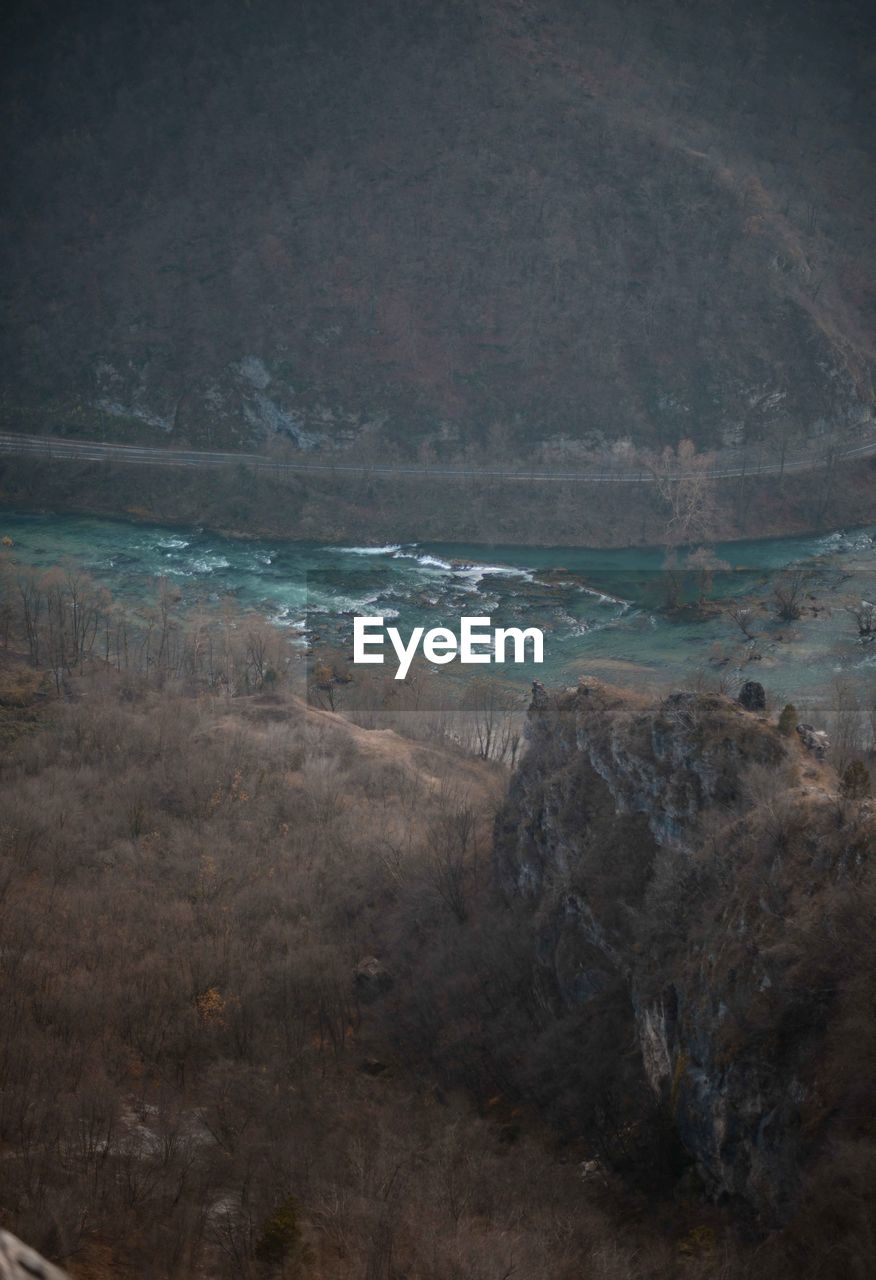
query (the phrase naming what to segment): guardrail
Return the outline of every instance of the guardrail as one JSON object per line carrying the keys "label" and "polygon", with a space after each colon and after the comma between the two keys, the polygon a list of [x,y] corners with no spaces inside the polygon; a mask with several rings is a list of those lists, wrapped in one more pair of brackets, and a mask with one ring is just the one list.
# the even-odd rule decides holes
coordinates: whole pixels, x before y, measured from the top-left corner
{"label": "guardrail", "polygon": [[[316,473],[413,477],[459,480],[543,481],[582,483],[653,483],[657,478],[653,470],[641,464],[625,465],[622,460],[590,469],[553,468],[540,464],[525,468],[469,468],[436,464],[381,463],[276,459],[255,453],[197,450],[68,439],[0,431],[0,454],[39,457],[49,460],[99,462],[191,468],[240,466],[277,475]],[[667,473],[667,479],[678,479],[688,474],[707,475],[714,479],[794,473],[828,467],[840,461],[876,455],[876,439],[846,447],[826,445],[819,451],[766,460],[763,448],[754,453],[730,451],[718,456],[706,471]]]}

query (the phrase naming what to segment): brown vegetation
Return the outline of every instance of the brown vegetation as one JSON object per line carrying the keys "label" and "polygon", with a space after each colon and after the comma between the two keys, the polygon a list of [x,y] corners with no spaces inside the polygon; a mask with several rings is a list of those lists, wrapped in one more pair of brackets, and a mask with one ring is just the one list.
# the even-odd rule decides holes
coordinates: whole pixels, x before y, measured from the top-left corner
{"label": "brown vegetation", "polygon": [[226,444],[276,435],[341,444],[356,434],[381,453],[425,457],[487,447],[494,456],[537,441],[628,440],[661,448],[693,433],[701,445],[763,439],[778,461],[799,434],[859,424],[872,404],[873,277],[868,8],[858,0],[691,4],[676,0],[423,0],[211,2],[210,16],[167,0],[143,0],[137,5],[12,4],[5,22],[2,109],[7,148],[3,212],[6,294],[2,420],[13,426]]}
{"label": "brown vegetation", "polygon": [[[772,923],[762,942],[783,981],[748,1007],[733,1010],[738,1034],[762,1045],[819,1033],[821,1084],[811,1098],[813,1132],[833,1116],[824,1156],[807,1158],[805,1211],[752,1251],[738,1232],[756,1225],[735,1211],[708,1206],[633,1050],[624,982],[600,979],[588,1005],[576,1009],[545,979],[541,919],[496,895],[490,864],[492,821],[507,776],[490,758],[506,731],[494,696],[475,698],[470,749],[353,724],[295,697],[281,677],[267,685],[263,636],[243,633],[228,648],[196,619],[184,627],[165,592],[146,627],[128,630],[128,668],[100,649],[108,624],[124,635],[122,617],[74,570],[52,580],[19,580],[0,675],[0,703],[18,723],[0,760],[0,1024],[1,1222],[85,1280],[122,1276],[396,1280],[401,1274],[429,1280],[577,1280],[582,1268],[604,1280],[742,1278],[847,1274],[862,1255],[861,1180],[870,1152],[859,1131],[869,1066],[866,914],[871,897],[866,810],[858,774],[835,796],[828,765],[811,766],[798,793],[774,766],[745,778],[702,823],[700,856],[670,858],[655,876],[648,831],[636,815],[619,816],[599,786],[582,786],[560,807],[561,820],[591,834],[575,880],[610,929],[670,964],[690,936],[707,936],[718,899],[732,916],[765,896]],[[745,757],[773,759],[792,749],[760,720],[735,711]],[[703,747],[723,742],[723,699],[702,700]],[[571,945],[562,961],[567,973],[594,969],[594,954]],[[58,663],[45,678],[23,663],[36,646]],[[809,891],[813,866],[826,859],[832,871],[818,896]],[[771,872],[777,858],[794,871],[788,883]],[[644,701],[627,696],[628,715],[640,715]],[[666,730],[687,712],[667,709]]]}

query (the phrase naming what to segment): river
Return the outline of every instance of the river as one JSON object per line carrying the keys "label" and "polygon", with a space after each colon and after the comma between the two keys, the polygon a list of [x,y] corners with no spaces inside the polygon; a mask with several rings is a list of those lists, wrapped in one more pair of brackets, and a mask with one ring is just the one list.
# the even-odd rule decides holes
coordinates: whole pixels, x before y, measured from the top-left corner
{"label": "river", "polygon": [[[67,562],[80,565],[135,611],[154,598],[157,578],[166,578],[179,585],[182,606],[217,606],[230,596],[240,609],[261,612],[301,643],[328,643],[349,649],[354,613],[382,616],[402,630],[416,625],[457,627],[460,615],[491,616],[494,625],[538,626],[545,632],[545,665],[504,666],[506,678],[568,684],[587,672],[624,684],[684,685],[696,680],[724,681],[729,688],[745,679],[759,679],[777,700],[818,701],[838,675],[863,683],[876,679],[876,644],[862,644],[844,604],[876,597],[876,528],[720,545],[713,550],[720,567],[696,588],[691,577],[683,588],[688,602],[704,590],[711,607],[669,611],[665,553],[659,549],[595,550],[429,544],[345,547],[272,540],[236,540],[201,530],[154,526],[87,517],[0,513],[0,533],[13,541],[2,549],[5,561],[45,569]],[[808,570],[803,618],[791,624],[777,619],[771,594],[776,576],[800,566]],[[755,642],[749,642],[719,603],[743,597],[752,602]]]}

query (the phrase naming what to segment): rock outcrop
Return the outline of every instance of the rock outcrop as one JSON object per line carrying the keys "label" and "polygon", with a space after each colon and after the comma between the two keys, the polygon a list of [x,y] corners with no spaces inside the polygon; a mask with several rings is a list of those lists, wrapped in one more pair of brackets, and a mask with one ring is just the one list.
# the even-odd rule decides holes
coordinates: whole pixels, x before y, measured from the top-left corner
{"label": "rock outcrop", "polygon": [[368,956],[359,961],[354,970],[354,982],[357,995],[360,1000],[367,1003],[377,998],[391,988],[393,984],[393,977],[381,960],[373,956]]}
{"label": "rock outcrop", "polygon": [[0,1280],[67,1280],[66,1274],[48,1262],[10,1233],[0,1230]]}
{"label": "rock outcrop", "polygon": [[803,746],[814,755],[816,759],[824,759],[830,745],[829,736],[824,730],[817,730],[813,725],[806,723],[801,723],[796,726],[796,731]]}
{"label": "rock outcrop", "polygon": [[793,1205],[806,1155],[817,1136],[826,1105],[815,1075],[830,1010],[807,990],[806,966],[827,942],[818,904],[847,868],[850,847],[862,858],[875,844],[865,811],[844,818],[849,828],[837,836],[836,795],[804,779],[817,768],[799,745],[729,699],[678,691],[656,705],[589,680],[574,691],[551,697],[539,689],[528,716],[529,747],[497,820],[495,871],[506,897],[526,900],[537,921],[536,969],[567,1009],[593,1000],[608,984],[620,982],[644,1070],[709,1193],[716,1198],[743,1198],[768,1220],[780,1220]]}

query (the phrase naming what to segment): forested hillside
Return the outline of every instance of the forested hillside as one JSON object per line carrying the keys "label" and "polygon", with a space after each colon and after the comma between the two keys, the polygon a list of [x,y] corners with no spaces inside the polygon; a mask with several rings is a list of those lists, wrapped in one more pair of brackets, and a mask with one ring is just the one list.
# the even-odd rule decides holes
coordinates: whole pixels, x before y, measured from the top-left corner
{"label": "forested hillside", "polygon": [[2,422],[13,427],[216,444],[261,444],[278,434],[309,448],[362,440],[366,448],[459,455],[472,445],[513,456],[568,436],[589,446],[621,440],[656,448],[686,436],[711,447],[751,439],[866,429],[872,402],[873,278],[868,9],[860,0],[726,0],[407,0],[212,0],[208,6],[153,0],[137,4],[14,4],[3,21],[4,87]]}
{"label": "forested hillside", "polygon": [[745,710],[724,696],[678,692],[653,700],[588,681],[556,697],[537,686],[527,721],[529,746],[506,788],[508,755],[476,732],[467,751],[439,717],[392,715],[404,736],[371,710],[358,724],[297,698],[256,622],[180,628],[160,606],[138,631],[106,599],[75,573],[7,578],[0,602],[0,1016],[0,1223],[82,1280],[217,1276],[223,1280],[716,1280],[865,1280],[873,1248],[873,807],[868,737],[835,734],[830,760],[809,749],[788,706],[780,717]]}

